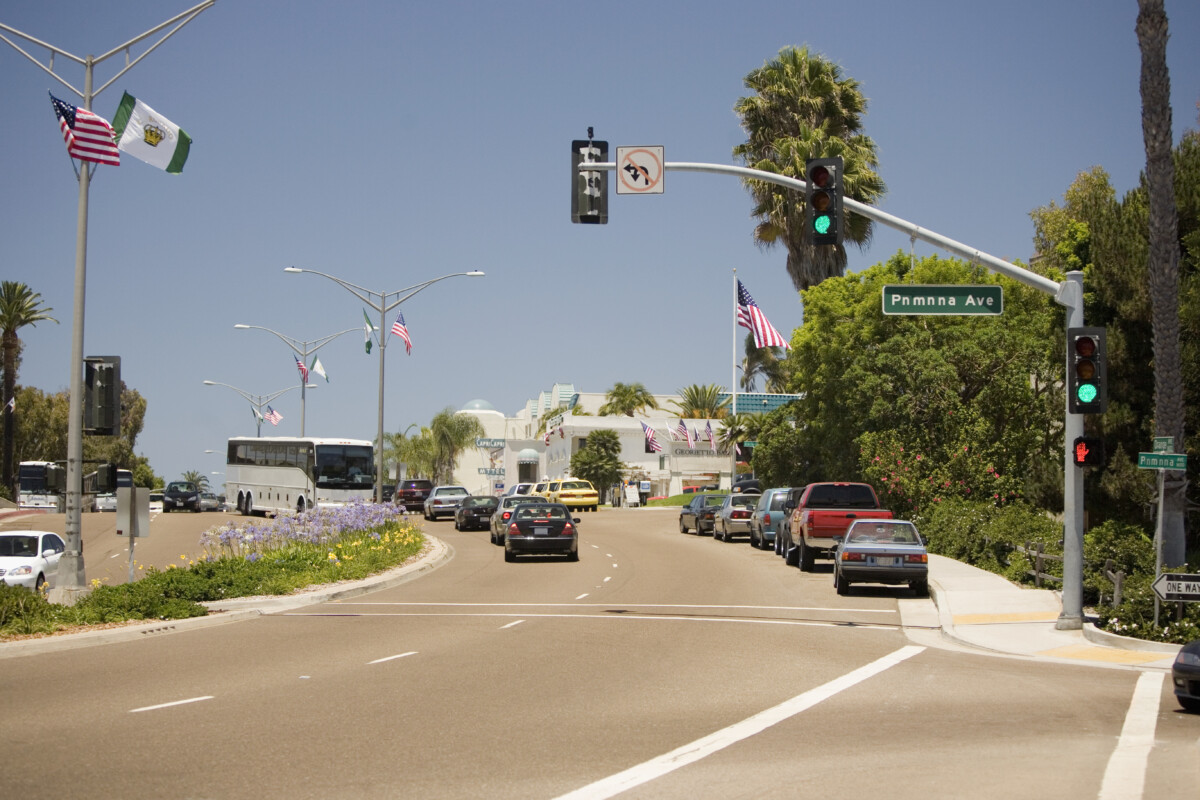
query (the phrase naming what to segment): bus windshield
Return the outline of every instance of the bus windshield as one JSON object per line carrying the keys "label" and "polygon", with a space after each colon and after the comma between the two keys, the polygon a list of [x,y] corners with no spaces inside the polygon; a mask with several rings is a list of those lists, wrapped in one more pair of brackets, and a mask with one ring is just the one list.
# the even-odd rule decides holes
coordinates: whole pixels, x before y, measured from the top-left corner
{"label": "bus windshield", "polygon": [[318,488],[347,489],[364,486],[374,485],[374,468],[372,448],[368,446],[354,445],[326,444],[317,446],[314,480]]}

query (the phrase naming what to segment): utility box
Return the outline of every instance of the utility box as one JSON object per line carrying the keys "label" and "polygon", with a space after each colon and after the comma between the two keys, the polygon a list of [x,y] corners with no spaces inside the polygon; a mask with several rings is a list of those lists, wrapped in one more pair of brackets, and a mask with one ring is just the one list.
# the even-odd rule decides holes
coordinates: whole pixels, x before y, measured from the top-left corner
{"label": "utility box", "polygon": [[84,409],[83,432],[88,435],[116,436],[120,434],[121,416],[121,381],[119,356],[93,356],[85,358]]}
{"label": "utility box", "polygon": [[117,487],[116,492],[117,500],[116,523],[116,535],[121,536],[131,536],[135,538],[142,538],[149,535],[149,499],[150,489],[143,487]]}

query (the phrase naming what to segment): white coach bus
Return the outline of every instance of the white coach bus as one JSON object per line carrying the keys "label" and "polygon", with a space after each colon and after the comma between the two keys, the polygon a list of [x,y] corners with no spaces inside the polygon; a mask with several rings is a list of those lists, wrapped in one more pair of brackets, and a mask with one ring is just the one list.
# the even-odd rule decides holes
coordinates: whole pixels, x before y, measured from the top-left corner
{"label": "white coach bus", "polygon": [[227,453],[226,494],[243,516],[258,513],[274,514],[280,511],[303,511],[312,507],[341,505],[355,498],[372,500],[374,485],[374,452],[372,442],[363,440],[320,438],[249,437],[229,439]]}
{"label": "white coach bus", "polygon": [[41,509],[62,514],[65,507],[65,495],[66,469],[54,462],[36,461],[24,461],[19,463],[17,504],[19,509]]}

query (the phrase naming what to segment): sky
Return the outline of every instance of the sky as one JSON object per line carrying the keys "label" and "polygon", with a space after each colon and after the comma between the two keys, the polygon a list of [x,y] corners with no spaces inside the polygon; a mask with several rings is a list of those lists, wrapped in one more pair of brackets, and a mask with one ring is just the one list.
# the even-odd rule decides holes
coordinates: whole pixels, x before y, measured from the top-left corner
{"label": "sky", "polygon": [[[1136,187],[1144,167],[1135,0],[840,2],[784,1],[409,3],[387,0],[219,0],[99,94],[92,109],[110,120],[126,90],[186,130],[194,142],[183,174],[172,176],[126,155],[120,167],[101,167],[90,182],[84,355],[121,355],[123,380],[149,403],[136,448],[167,481],[190,469],[222,478],[225,440],[256,431],[249,403],[222,383],[259,396],[300,384],[291,349],[273,334],[233,326],[256,325],[307,343],[363,324],[363,303],[325,277],[283,272],[289,265],[324,272],[376,292],[393,292],[448,274],[481,269],[485,277],[453,277],[429,286],[402,306],[414,347],[408,356],[396,337],[385,351],[385,431],[399,432],[480,398],[510,416],[556,381],[601,394],[620,381],[667,394],[693,384],[729,384],[746,330],[734,331],[733,270],[785,336],[802,324],[802,302],[786,274],[784,252],[755,246],[749,196],[733,176],[666,171],[662,196],[610,196],[607,226],[570,223],[570,142],[588,133],[617,146],[663,146],[666,160],[736,165],[731,150],[745,139],[733,106],[746,93],[742,78],[789,46],[810,46],[859,82],[868,104],[863,126],[878,148],[886,212],[1000,258],[1027,261],[1033,251],[1031,210],[1059,201],[1077,173],[1101,165],[1120,195]],[[59,321],[24,328],[20,384],[55,393],[69,386],[79,189],[46,92],[76,104],[80,97],[0,40],[0,278],[29,284]],[[103,55],[193,6],[187,1],[4,0],[0,23],[78,56]],[[317,352],[330,378],[306,393],[307,435],[373,439],[377,431],[379,349],[366,356],[361,329],[336,338]],[[1200,95],[1200,3],[1168,0],[1174,139],[1196,126]],[[878,225],[868,249],[849,248],[849,270],[861,270],[910,248],[909,236]],[[271,403],[284,419],[263,434],[300,434],[300,392],[293,389]],[[54,72],[82,90],[83,67],[59,55]],[[123,53],[95,66],[95,88],[110,80],[126,61]],[[5,33],[45,66],[49,51]],[[131,47],[131,61],[158,40],[156,36]],[[937,252],[918,241],[916,257]]]}

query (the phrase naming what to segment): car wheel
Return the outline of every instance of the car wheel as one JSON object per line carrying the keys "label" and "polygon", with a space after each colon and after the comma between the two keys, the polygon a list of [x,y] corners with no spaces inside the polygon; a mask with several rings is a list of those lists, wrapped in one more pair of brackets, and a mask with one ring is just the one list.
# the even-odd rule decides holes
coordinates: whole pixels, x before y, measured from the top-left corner
{"label": "car wheel", "polygon": [[1186,711],[1193,713],[1200,713],[1200,700],[1195,699],[1193,698],[1181,697],[1177,695],[1176,698],[1180,706]]}
{"label": "car wheel", "polygon": [[679,528],[680,532],[685,534],[689,532],[687,527],[681,515],[679,522]]}
{"label": "car wheel", "polygon": [[572,562],[579,562],[579,555],[578,550],[572,550],[568,555],[568,560]]}
{"label": "car wheel", "polygon": [[799,548],[798,565],[801,571],[808,572],[813,572],[815,567],[815,549],[806,545],[802,539]]}
{"label": "car wheel", "polygon": [[929,596],[929,588],[927,579],[921,579],[909,581],[909,586],[916,596],[924,598]]}
{"label": "car wheel", "polygon": [[845,596],[849,594],[850,582],[844,578],[836,568],[835,565],[834,576],[834,581],[836,593],[841,596]]}
{"label": "car wheel", "polygon": [[787,566],[798,566],[800,553],[799,548],[790,546],[790,544],[785,542],[783,546],[784,548],[784,561]]}
{"label": "car wheel", "polygon": [[40,594],[45,590],[46,582],[43,574],[39,574],[36,580],[35,585],[35,592]]}
{"label": "car wheel", "polygon": [[506,549],[504,555],[504,559],[506,563],[511,563],[515,561],[515,555],[511,550]]}
{"label": "car wheel", "polygon": [[749,543],[752,548],[756,549],[760,549],[761,545],[761,540],[755,538],[755,529],[751,527],[749,538]]}

